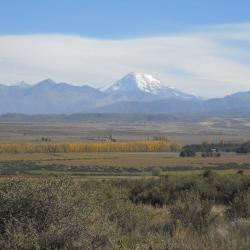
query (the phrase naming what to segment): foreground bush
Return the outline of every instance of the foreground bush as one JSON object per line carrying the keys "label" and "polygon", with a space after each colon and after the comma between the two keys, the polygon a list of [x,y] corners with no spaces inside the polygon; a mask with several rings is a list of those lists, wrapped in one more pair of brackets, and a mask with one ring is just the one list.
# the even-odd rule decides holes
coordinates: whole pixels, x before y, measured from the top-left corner
{"label": "foreground bush", "polygon": [[247,219],[250,218],[250,190],[246,191],[248,192],[239,193],[234,199],[228,211],[228,216],[234,218],[234,219],[241,218]]}
{"label": "foreground bush", "polygon": [[[100,227],[93,228],[93,224],[96,220],[95,209],[92,199],[82,192],[80,188],[69,179],[45,179],[35,182],[21,178],[22,179],[13,179],[0,184],[0,249],[83,249],[83,246],[97,246],[106,247],[109,243],[108,237],[100,232],[102,224],[104,226],[105,222],[97,223]],[[108,227],[104,229],[108,232]]]}
{"label": "foreground bush", "polygon": [[195,230],[202,231],[203,231],[209,228],[216,220],[216,216],[211,214],[212,208],[212,203],[207,200],[203,200],[195,193],[184,193],[182,197],[181,196],[179,200],[177,200],[175,204],[171,206],[170,211],[171,216],[173,220],[178,222],[184,226],[185,227],[189,227]]}
{"label": "foreground bush", "polygon": [[[80,250],[91,249],[129,249],[150,250],[154,249],[165,250],[198,250],[202,249],[213,250],[244,250],[250,248],[250,221],[248,215],[249,207],[247,191],[249,179],[235,175],[235,180],[228,182],[227,178],[212,175],[207,177],[202,176],[196,177],[174,178],[170,177],[137,181],[128,180],[106,181],[81,181],[68,178],[49,177],[37,178],[2,178],[0,182],[0,249],[28,249],[74,249]],[[217,194],[221,198],[228,193],[228,185],[235,183],[232,190],[238,187],[238,193],[233,196],[233,204],[221,199],[216,199]],[[223,215],[228,208],[227,215],[231,213],[231,217]],[[241,207],[241,211],[237,207],[238,201]],[[217,201],[223,202],[218,206]],[[235,193],[229,191],[230,195]],[[212,191],[212,195],[208,192]]]}

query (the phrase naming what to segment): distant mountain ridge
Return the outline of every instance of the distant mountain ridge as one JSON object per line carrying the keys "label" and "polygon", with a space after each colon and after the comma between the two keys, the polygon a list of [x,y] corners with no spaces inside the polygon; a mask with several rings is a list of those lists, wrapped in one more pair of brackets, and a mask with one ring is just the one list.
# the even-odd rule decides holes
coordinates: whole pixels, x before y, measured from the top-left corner
{"label": "distant mountain ridge", "polygon": [[66,83],[57,83],[50,79],[44,80],[34,85],[30,85],[21,81],[19,85],[14,86],[0,85],[0,114],[12,113],[35,114],[62,114],[85,113],[161,113],[175,115],[238,115],[250,116],[250,92],[241,92],[230,95],[223,98],[215,98],[207,100],[203,100],[197,96],[186,93],[175,88],[167,86],[162,82],[150,74],[132,72],[125,76],[109,87],[102,91],[87,85],[76,86]]}

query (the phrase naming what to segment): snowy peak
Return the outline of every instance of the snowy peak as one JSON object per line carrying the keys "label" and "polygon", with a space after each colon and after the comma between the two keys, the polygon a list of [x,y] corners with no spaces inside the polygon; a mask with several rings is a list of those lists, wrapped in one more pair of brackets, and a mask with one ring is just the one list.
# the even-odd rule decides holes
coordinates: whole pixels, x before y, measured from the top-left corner
{"label": "snowy peak", "polygon": [[112,91],[132,91],[139,90],[144,91],[150,93],[154,93],[158,89],[162,88],[162,83],[151,75],[142,73],[132,72],[125,76],[113,85],[107,90]]}
{"label": "snowy peak", "polygon": [[142,92],[163,98],[169,98],[186,99],[195,98],[195,96],[187,94],[172,87],[168,87],[162,82],[160,80],[149,74],[135,72],[131,72],[107,89],[107,92],[112,92],[116,93],[123,92]]}

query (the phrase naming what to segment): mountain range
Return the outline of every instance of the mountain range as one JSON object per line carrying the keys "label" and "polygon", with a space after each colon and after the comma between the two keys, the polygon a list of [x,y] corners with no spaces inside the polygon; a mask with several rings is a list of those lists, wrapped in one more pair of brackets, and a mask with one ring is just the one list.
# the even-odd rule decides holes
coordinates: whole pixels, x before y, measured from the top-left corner
{"label": "mountain range", "polygon": [[162,113],[176,115],[242,115],[246,116],[250,115],[250,91],[237,93],[221,98],[216,98],[205,100],[197,96],[183,92],[173,87],[170,87],[161,81],[149,74],[137,73],[132,72],[122,78],[109,87],[103,90],[97,89],[87,85],[76,86],[66,83],[57,83],[50,79],[44,80],[34,85],[30,85],[23,82],[19,84],[7,86],[8,85],[0,85],[0,114],[12,113],[35,114],[61,114],[84,113]]}

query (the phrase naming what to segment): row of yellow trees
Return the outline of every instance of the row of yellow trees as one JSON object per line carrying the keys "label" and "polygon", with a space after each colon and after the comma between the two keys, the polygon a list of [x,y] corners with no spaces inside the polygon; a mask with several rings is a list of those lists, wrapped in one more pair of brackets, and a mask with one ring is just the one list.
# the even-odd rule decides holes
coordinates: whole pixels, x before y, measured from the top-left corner
{"label": "row of yellow trees", "polygon": [[129,142],[116,142],[94,143],[76,143],[54,144],[50,143],[46,144],[0,144],[0,153],[59,153],[82,152],[174,152],[180,150],[180,146],[178,143],[170,141],[133,141]]}

